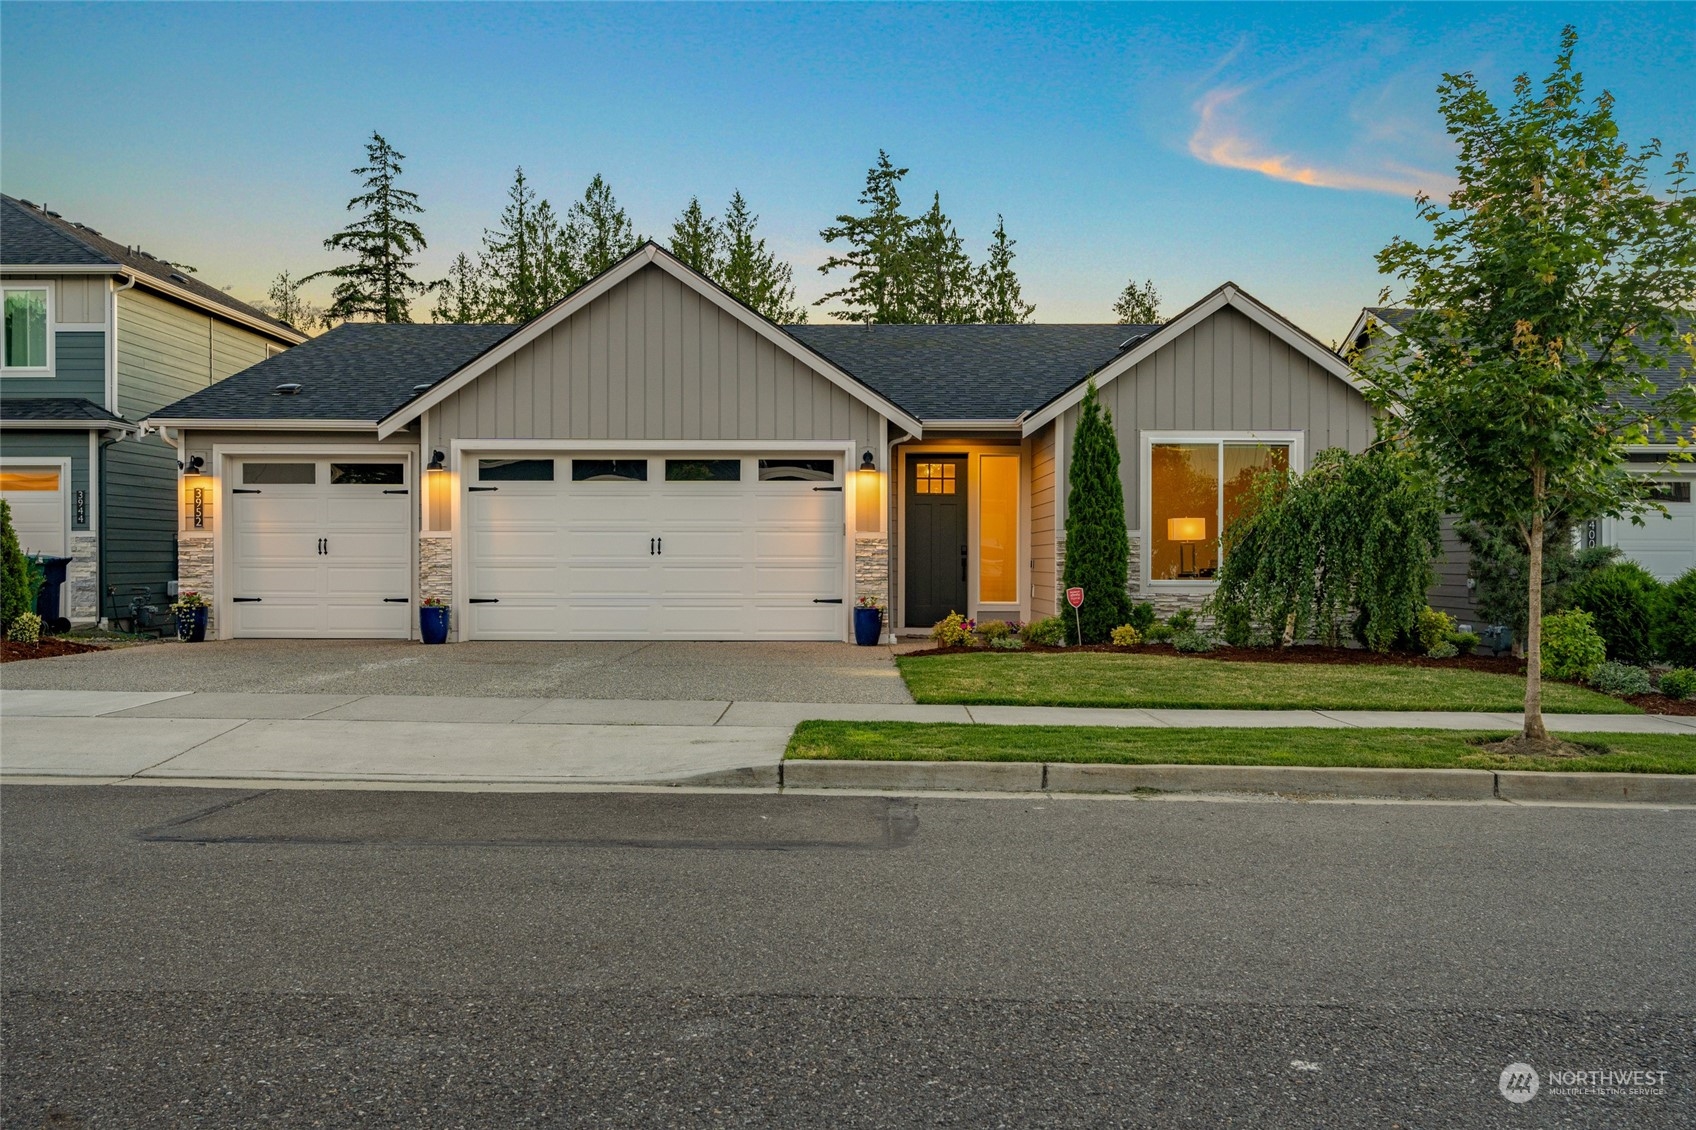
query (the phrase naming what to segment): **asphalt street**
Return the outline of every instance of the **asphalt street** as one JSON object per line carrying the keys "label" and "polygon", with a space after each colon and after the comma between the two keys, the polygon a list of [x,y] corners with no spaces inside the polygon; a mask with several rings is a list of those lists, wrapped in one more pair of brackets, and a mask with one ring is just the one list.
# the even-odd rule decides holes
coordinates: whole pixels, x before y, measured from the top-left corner
{"label": "asphalt street", "polygon": [[[7,1127],[298,1126],[1691,1126],[1696,1111],[1696,811],[1150,800],[1023,800],[677,793],[525,794],[12,786],[0,791],[4,1057],[0,1109]],[[1562,1094],[1562,1071],[1665,1071],[1659,1094]],[[1542,1093],[1512,1105],[1497,1090],[1504,1067],[1533,1064]]]}

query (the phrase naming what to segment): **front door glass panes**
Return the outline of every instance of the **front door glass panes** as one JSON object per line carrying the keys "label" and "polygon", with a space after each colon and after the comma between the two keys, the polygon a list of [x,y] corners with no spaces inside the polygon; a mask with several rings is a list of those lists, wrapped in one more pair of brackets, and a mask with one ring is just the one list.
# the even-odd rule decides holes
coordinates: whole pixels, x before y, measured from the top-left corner
{"label": "front door glass panes", "polygon": [[1240,513],[1249,499],[1254,477],[1264,471],[1289,469],[1289,445],[1246,442],[1157,443],[1151,446],[1149,535],[1150,541],[1150,578],[1156,581],[1211,581],[1219,571],[1221,534]]}
{"label": "front door glass panes", "polygon": [[10,369],[44,369],[47,365],[47,290],[43,289],[8,289],[4,291],[4,367]]}
{"label": "front door glass panes", "polygon": [[741,480],[741,459],[665,459],[665,480],[672,482],[735,482]]}
{"label": "front door glass panes", "polygon": [[267,485],[310,485],[316,482],[316,464],[308,462],[247,462],[242,464],[241,481],[246,486]]}
{"label": "front door glass panes", "polygon": [[[1017,456],[985,455],[980,460],[977,493],[979,504],[979,600],[983,603],[1017,604],[1019,461]],[[952,485],[954,481],[944,477],[944,485]]]}
{"label": "front door glass panes", "polygon": [[913,475],[916,494],[957,494],[957,465],[952,462],[935,463],[931,462],[914,463],[914,471]]}
{"label": "front door glass panes", "polygon": [[404,466],[399,463],[334,463],[330,465],[330,481],[332,485],[401,485],[404,481]]}
{"label": "front door glass panes", "polygon": [[550,482],[555,480],[555,464],[553,459],[538,458],[518,459],[498,459],[479,459],[478,464],[478,476],[480,481],[537,481]]}

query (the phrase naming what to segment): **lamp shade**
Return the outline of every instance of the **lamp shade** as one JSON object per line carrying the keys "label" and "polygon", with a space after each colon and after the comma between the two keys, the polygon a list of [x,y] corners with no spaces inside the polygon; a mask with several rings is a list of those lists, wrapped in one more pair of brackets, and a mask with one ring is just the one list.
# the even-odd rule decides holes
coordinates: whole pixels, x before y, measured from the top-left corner
{"label": "lamp shade", "polygon": [[1168,540],[1178,542],[1190,542],[1206,540],[1206,519],[1202,517],[1181,517],[1167,519]]}

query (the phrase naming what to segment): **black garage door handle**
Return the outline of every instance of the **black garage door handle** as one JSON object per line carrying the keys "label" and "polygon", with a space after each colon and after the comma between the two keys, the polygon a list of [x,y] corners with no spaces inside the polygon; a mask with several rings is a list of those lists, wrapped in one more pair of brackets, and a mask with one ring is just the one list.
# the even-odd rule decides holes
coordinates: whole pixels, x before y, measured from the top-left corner
{"label": "black garage door handle", "polygon": [[470,486],[467,490],[474,492],[485,492],[496,491],[500,488],[489,486]]}
{"label": "black garage door handle", "polygon": [[816,486],[812,488],[814,492],[825,491],[842,492],[844,488],[841,486]]}
{"label": "black garage door handle", "polygon": [[403,489],[386,489],[382,492],[387,495],[396,494],[402,495],[410,493],[407,489],[401,488]]}
{"label": "black garage door handle", "polygon": [[812,603],[825,604],[843,604],[843,598],[815,598]]}
{"label": "black garage door handle", "polygon": [[233,603],[254,603],[261,602],[262,598],[256,597],[236,597],[232,599]]}
{"label": "black garage door handle", "polygon": [[263,492],[257,489],[232,488],[232,494],[259,494]]}
{"label": "black garage door handle", "polygon": [[486,604],[499,603],[499,598],[469,598],[469,604]]}
{"label": "black garage door handle", "polygon": [[404,597],[398,598],[384,598],[384,603],[404,603],[408,602],[410,598]]}

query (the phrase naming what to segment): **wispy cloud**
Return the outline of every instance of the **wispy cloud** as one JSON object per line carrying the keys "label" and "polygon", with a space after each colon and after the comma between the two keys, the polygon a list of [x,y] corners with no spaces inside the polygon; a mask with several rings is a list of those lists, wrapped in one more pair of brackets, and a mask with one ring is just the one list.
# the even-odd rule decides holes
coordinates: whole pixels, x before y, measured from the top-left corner
{"label": "wispy cloud", "polygon": [[1273,152],[1249,133],[1239,117],[1240,101],[1252,88],[1241,86],[1209,89],[1195,104],[1196,124],[1188,143],[1189,153],[1208,164],[1257,172],[1272,179],[1330,189],[1374,191],[1408,197],[1421,190],[1434,194],[1444,191],[1450,180],[1443,175],[1384,162],[1375,170],[1361,170],[1310,163],[1292,155]]}

